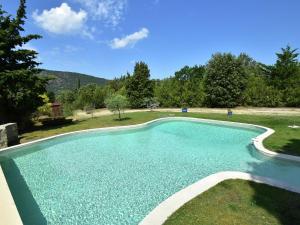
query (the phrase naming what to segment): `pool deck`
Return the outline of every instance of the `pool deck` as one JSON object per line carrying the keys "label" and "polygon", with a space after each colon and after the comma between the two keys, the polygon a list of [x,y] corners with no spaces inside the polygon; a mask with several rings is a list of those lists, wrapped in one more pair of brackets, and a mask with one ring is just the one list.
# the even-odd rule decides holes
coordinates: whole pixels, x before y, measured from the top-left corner
{"label": "pool deck", "polygon": [[[225,180],[232,179],[239,179],[248,180],[260,183],[263,183],[295,192],[300,193],[300,189],[278,181],[268,178],[251,175],[252,174],[233,171],[225,171],[208,176],[176,193],[161,203],[152,211],[148,214],[140,224],[141,225],[160,225],[164,223],[168,217],[184,204],[205,191],[219,183]],[[265,130],[265,132],[251,140],[256,149],[267,156],[271,157],[300,162],[300,157],[277,153],[266,149],[263,145],[263,140],[275,132],[275,131],[269,128],[252,124],[213,120],[195,118],[179,117],[166,117],[135,125],[114,127],[90,129],[86,130],[71,132],[58,135],[6,148],[0,150],[0,153],[4,153],[8,151],[15,151],[22,150],[21,147],[63,136],[84,132],[99,131],[104,131],[102,132],[120,130],[135,129],[144,127],[155,122],[162,121],[181,120],[215,124],[254,129],[259,128]],[[0,225],[21,225],[23,224],[5,178],[1,166],[0,168]]]}
{"label": "pool deck", "polygon": [[23,224],[12,196],[11,194],[7,183],[1,167],[0,168],[0,219],[0,225],[21,225]]}

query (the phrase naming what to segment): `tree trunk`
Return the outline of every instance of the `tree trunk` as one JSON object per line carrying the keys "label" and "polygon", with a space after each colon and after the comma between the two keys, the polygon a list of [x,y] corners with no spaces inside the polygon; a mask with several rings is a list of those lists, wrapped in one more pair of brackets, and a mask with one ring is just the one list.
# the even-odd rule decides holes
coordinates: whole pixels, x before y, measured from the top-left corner
{"label": "tree trunk", "polygon": [[121,120],[121,116],[120,109],[118,109],[119,115],[119,120]]}

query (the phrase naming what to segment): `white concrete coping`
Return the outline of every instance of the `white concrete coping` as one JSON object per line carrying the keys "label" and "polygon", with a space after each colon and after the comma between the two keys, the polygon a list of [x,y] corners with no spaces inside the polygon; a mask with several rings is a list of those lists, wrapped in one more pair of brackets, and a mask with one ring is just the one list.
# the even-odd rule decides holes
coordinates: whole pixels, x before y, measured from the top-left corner
{"label": "white concrete coping", "polygon": [[21,225],[23,224],[20,217],[16,206],[12,196],[11,194],[7,183],[1,167],[0,168],[0,225]]}
{"label": "white concrete coping", "polygon": [[[29,146],[34,144],[61,137],[75,134],[98,131],[99,132],[111,132],[115,131],[135,129],[142,128],[157,122],[178,120],[199,122],[213,124],[251,129],[261,129],[265,131],[264,133],[258,136],[252,140],[255,147],[258,151],[270,157],[300,162],[300,157],[283,154],[276,153],[269,150],[264,147],[262,142],[266,138],[275,132],[274,130],[269,128],[257,125],[251,124],[217,120],[205,119],[189,117],[165,117],[150,121],[140,124],[125,126],[121,126],[102,128],[89,129],[71,132],[61,134],[41,139],[18,145],[0,149],[0,155],[2,155],[12,151],[21,151],[22,147]],[[0,204],[0,219],[2,214],[11,217],[9,221],[16,221],[13,223],[9,223],[9,225],[18,225],[23,223],[19,223],[19,219],[20,217],[16,207],[7,207],[1,208]],[[0,196],[5,195],[13,201],[11,194],[7,185],[8,184],[0,186],[4,191],[0,191],[3,192]],[[155,212],[152,211],[143,221],[146,220],[145,224],[155,224],[153,222],[149,223],[150,222],[148,218],[154,218],[149,216],[157,212],[155,211],[160,211],[161,206],[159,209],[154,209]],[[6,184],[5,177],[0,176],[0,182],[4,183],[4,180]],[[174,205],[170,210],[176,208],[175,210],[179,208],[182,205],[178,206]],[[183,189],[185,195],[190,196],[185,190],[191,186]],[[288,190],[288,185],[282,185],[277,187],[285,186]],[[271,179],[269,179],[263,179],[267,181]],[[248,176],[255,177],[255,176],[248,175]],[[276,184],[279,182],[272,182]],[[230,179],[236,179],[234,178],[227,178]],[[212,186],[209,186],[206,190]],[[177,193],[173,194],[177,196]],[[161,210],[167,210],[162,208]],[[182,201],[179,202],[181,205]],[[0,225],[2,225],[1,222],[0,220]],[[222,176],[222,174],[218,176]]]}
{"label": "white concrete coping", "polygon": [[300,193],[300,188],[292,187],[285,183],[280,182],[269,178],[258,176],[252,175],[248,173],[227,171],[228,172],[219,172],[204,178],[197,182],[193,184],[174,194],[170,197],[161,203],[144,218],[138,225],[161,225],[176,211],[186,203],[193,199],[202,193],[213,187],[219,183],[226,180],[235,179],[247,180],[259,183],[263,183],[290,191]]}

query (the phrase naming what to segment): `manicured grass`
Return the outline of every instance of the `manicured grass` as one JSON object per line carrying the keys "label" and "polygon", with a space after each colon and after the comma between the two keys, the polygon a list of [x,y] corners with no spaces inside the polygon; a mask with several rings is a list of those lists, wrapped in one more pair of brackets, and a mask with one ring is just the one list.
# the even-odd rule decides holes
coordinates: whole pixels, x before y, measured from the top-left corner
{"label": "manicured grass", "polygon": [[266,185],[257,183],[239,180],[229,180],[221,183],[187,203],[173,214],[165,223],[165,225],[251,225],[293,225],[300,224],[300,194],[294,193]]}
{"label": "manicured grass", "polygon": [[62,133],[86,129],[114,126],[119,126],[142,123],[151,120],[172,115],[177,116],[185,116],[229,121],[249,123],[256,124],[272,128],[277,132],[263,142],[268,149],[278,152],[300,156],[300,129],[296,129],[288,128],[288,126],[295,123],[299,125],[300,123],[300,116],[281,116],[241,115],[235,115],[229,119],[226,114],[214,114],[192,113],[179,113],[157,112],[138,112],[136,113],[129,113],[125,115],[127,119],[120,121],[116,120],[116,116],[104,116],[75,122],[68,125],[49,128],[45,127],[36,127],[36,130],[21,134],[21,143]]}

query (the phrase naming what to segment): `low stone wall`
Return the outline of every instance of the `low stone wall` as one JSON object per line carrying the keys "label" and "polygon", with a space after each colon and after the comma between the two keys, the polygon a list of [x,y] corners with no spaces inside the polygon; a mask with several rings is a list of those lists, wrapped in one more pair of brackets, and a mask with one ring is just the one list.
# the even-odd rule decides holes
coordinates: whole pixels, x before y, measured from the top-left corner
{"label": "low stone wall", "polygon": [[7,147],[14,144],[17,144],[19,140],[18,139],[18,133],[17,124],[15,123],[10,123],[6,124],[0,125],[0,149],[3,148]]}

